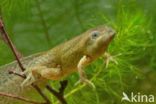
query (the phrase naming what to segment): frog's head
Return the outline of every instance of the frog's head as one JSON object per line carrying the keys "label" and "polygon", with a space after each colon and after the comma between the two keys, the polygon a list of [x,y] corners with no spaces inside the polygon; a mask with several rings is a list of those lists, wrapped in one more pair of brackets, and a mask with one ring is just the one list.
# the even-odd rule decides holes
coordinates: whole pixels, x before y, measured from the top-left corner
{"label": "frog's head", "polygon": [[105,26],[100,26],[89,30],[86,32],[85,33],[85,54],[89,55],[90,56],[96,56],[94,57],[101,55],[105,51],[109,44],[112,40],[116,33],[115,30],[114,31],[111,27]]}

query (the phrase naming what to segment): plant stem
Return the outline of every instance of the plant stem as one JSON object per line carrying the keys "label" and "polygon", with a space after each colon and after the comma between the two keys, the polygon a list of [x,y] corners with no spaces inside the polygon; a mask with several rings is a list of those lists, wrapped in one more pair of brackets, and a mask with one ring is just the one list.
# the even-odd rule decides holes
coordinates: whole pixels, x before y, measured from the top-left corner
{"label": "plant stem", "polygon": [[[25,69],[22,64],[20,60],[18,54],[17,56],[17,51],[15,47],[12,43],[6,31],[5,31],[3,23],[1,19],[0,20],[0,32],[1,32],[3,36],[6,41],[7,44],[8,42],[8,45],[11,49],[14,54],[15,57],[19,65],[19,66],[22,70],[23,72]],[[67,81],[66,80],[61,82],[60,81],[61,86],[59,90],[59,92],[58,92],[51,88],[51,86],[47,85],[46,88],[57,98],[58,98],[59,101],[63,104],[67,104],[66,100],[64,98],[64,91],[67,85]],[[32,85],[38,92],[46,101],[46,104],[50,104],[51,103],[49,99],[44,94],[37,85],[32,84]],[[20,75],[22,74],[17,73],[14,71],[9,71],[10,74],[14,74],[23,78],[27,78],[26,77],[25,75]]]}
{"label": "plant stem", "polygon": [[[2,18],[0,18],[0,31],[8,44],[8,45],[11,49],[18,63],[18,64],[22,71],[26,70],[25,69],[22,64],[20,60],[18,54],[17,56],[17,51],[11,40],[8,35],[4,28],[4,24],[3,23]],[[46,100],[47,104],[50,104],[50,100],[45,96],[37,85],[33,85],[32,83],[32,85],[45,100]]]}
{"label": "plant stem", "polygon": [[45,35],[46,39],[49,45],[50,43],[50,36],[48,31],[48,27],[44,18],[41,8],[39,0],[34,0],[36,1],[37,9],[39,13],[40,21],[41,19],[41,24],[42,24]]}
{"label": "plant stem", "polygon": [[19,55],[17,50],[11,41],[7,33],[4,28],[4,25],[1,18],[0,19],[0,32],[2,33],[2,37],[3,37],[5,41],[11,49],[18,63],[18,64],[22,71],[24,71],[25,70],[21,62],[20,61],[19,57],[18,59]]}
{"label": "plant stem", "polygon": [[5,96],[11,98],[12,98],[23,101],[33,104],[47,104],[45,103],[41,103],[28,99],[24,97],[18,96],[17,95],[11,94],[0,92],[0,96]]}
{"label": "plant stem", "polygon": [[60,87],[59,92],[55,91],[52,87],[51,89],[51,86],[47,85],[46,87],[48,91],[49,90],[53,95],[55,95],[56,98],[63,104],[67,104],[67,103],[64,97],[64,91],[67,85],[67,81],[66,80],[62,82],[60,82],[61,84],[61,89]]}

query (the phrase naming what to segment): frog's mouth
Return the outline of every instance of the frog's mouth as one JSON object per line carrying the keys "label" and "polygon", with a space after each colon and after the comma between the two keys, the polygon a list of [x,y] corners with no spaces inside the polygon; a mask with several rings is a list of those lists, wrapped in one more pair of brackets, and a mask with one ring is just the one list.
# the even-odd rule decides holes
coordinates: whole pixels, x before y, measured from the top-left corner
{"label": "frog's mouth", "polygon": [[117,32],[113,32],[112,34],[111,32],[111,35],[109,39],[110,40],[111,40],[115,37],[116,33]]}
{"label": "frog's mouth", "polygon": [[115,36],[116,34],[117,33],[113,30],[111,30],[107,33],[109,33],[109,36],[106,43],[108,43],[109,44]]}

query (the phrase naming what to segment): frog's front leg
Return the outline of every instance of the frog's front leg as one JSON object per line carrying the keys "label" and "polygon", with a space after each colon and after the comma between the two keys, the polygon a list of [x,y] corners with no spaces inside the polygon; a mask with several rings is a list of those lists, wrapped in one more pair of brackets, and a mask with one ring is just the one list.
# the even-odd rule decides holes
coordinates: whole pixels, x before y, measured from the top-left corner
{"label": "frog's front leg", "polygon": [[115,58],[121,55],[122,54],[118,54],[113,56],[110,54],[106,52],[105,52],[103,56],[104,60],[105,58],[105,64],[107,69],[109,64],[111,60],[113,62],[116,64],[118,64],[118,63]]}
{"label": "frog's front leg", "polygon": [[79,75],[80,76],[80,80],[75,84],[78,85],[76,84],[83,82],[81,83],[85,83],[92,86],[94,89],[95,87],[95,86],[92,82],[87,79],[84,71],[84,67],[90,63],[91,59],[89,56],[83,56],[80,60],[77,66]]}
{"label": "frog's front leg", "polygon": [[36,81],[40,78],[43,77],[41,78],[52,79],[54,80],[59,78],[57,77],[60,77],[61,72],[61,68],[59,64],[56,68],[50,68],[46,66],[36,66],[28,69],[23,73],[27,75],[26,79],[22,82],[21,86],[24,87],[22,86],[26,86],[30,85]]}

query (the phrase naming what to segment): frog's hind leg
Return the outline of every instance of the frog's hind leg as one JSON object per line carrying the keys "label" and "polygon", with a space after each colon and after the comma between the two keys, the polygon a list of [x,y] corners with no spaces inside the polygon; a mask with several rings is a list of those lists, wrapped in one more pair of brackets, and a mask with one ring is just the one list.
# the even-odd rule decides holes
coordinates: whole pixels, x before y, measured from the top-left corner
{"label": "frog's hind leg", "polygon": [[40,75],[44,78],[53,80],[57,80],[61,78],[62,76],[62,70],[59,64],[56,68],[45,68],[44,70],[40,71]]}
{"label": "frog's hind leg", "polygon": [[26,86],[30,85],[35,82],[40,78],[42,77],[42,78],[55,80],[60,79],[62,71],[61,72],[61,68],[59,64],[56,68],[50,68],[46,66],[36,66],[24,72],[24,75],[25,73],[27,75],[26,79],[22,82],[21,86],[24,87],[22,86]]}

